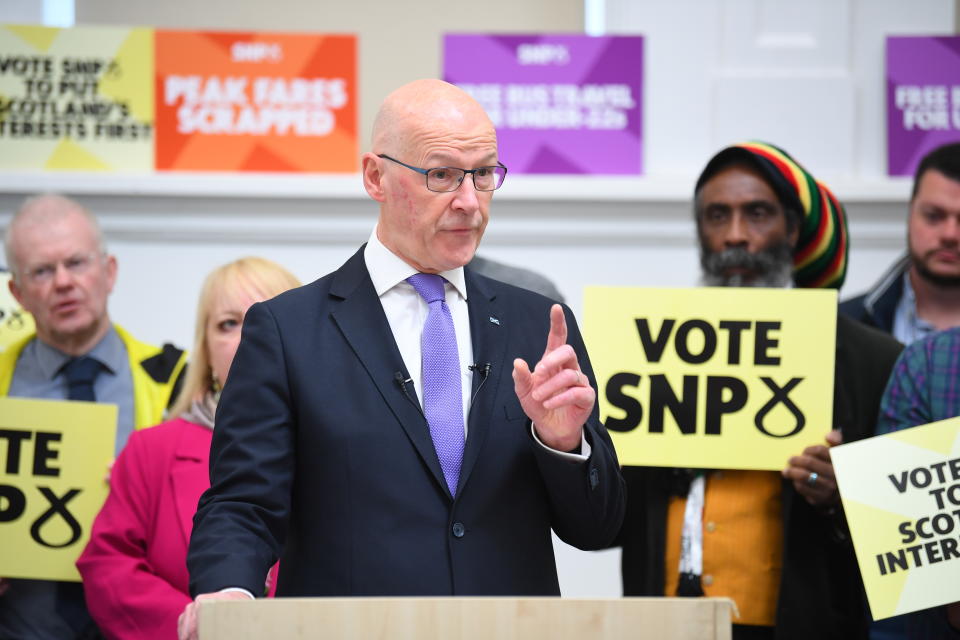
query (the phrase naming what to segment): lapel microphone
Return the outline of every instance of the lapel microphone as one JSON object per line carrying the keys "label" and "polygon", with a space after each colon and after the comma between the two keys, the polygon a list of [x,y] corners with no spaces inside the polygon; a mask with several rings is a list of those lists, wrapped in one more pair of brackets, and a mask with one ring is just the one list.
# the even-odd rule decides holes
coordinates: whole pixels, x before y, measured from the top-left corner
{"label": "lapel microphone", "polygon": [[410,393],[407,387],[408,382],[412,386],[413,381],[411,377],[405,377],[402,371],[396,371],[394,374],[394,380],[401,389],[404,395],[418,410],[423,416],[424,414],[423,409]]}
{"label": "lapel microphone", "polygon": [[[409,384],[413,387],[413,381],[411,377],[405,376],[403,372],[398,370],[394,374],[393,378],[402,391],[405,397],[423,414],[423,409],[410,393],[407,386]],[[474,393],[472,398],[475,399],[480,390],[484,385],[489,375],[492,366],[490,362],[484,363],[475,363],[468,366],[468,370],[479,373],[481,377],[480,384]]]}
{"label": "lapel microphone", "polygon": [[488,376],[491,369],[491,363],[487,362],[482,364],[478,363],[473,364],[468,366],[469,371],[479,372],[483,380],[486,380],[487,376]]}
{"label": "lapel microphone", "polygon": [[471,398],[471,403],[470,410],[472,413],[473,401],[474,401],[485,384],[491,369],[491,363],[487,362],[482,364],[476,363],[468,366],[469,371],[478,372],[481,376],[479,385],[478,385]]}

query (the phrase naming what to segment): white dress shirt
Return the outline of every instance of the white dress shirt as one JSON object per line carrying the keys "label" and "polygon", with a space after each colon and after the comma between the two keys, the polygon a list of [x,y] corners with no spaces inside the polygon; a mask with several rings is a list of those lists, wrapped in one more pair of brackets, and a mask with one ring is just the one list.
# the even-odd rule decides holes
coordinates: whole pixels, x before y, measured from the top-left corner
{"label": "white dress shirt", "polygon": [[[423,398],[421,348],[421,333],[429,311],[429,305],[405,279],[419,272],[389,250],[378,240],[375,228],[370,237],[364,253],[365,263],[389,324],[417,397],[422,406]],[[444,279],[445,300],[452,316],[457,342],[461,376],[461,388],[464,424],[465,430],[470,407],[473,373],[468,367],[474,364],[467,301],[467,295],[463,266],[453,270],[439,273]]]}

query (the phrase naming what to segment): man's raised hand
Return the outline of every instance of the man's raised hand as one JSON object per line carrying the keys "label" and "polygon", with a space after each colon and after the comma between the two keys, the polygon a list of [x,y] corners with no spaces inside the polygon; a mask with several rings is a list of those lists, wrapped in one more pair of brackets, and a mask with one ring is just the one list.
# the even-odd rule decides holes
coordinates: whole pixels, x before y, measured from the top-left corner
{"label": "man's raised hand", "polygon": [[526,362],[519,358],[514,361],[513,375],[516,394],[525,413],[533,422],[538,436],[545,445],[559,451],[573,451],[581,444],[582,428],[593,409],[597,396],[585,375],[581,372],[575,351],[567,342],[567,327],[561,305],[554,304],[550,311],[550,329],[544,354],[531,372]]}

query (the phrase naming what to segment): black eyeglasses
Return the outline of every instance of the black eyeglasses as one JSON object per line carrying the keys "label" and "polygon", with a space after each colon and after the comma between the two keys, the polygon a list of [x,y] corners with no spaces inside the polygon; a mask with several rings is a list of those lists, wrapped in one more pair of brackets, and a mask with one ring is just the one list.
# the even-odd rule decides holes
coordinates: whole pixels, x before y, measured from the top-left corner
{"label": "black eyeglasses", "polygon": [[479,191],[494,191],[502,185],[508,169],[499,162],[494,166],[485,166],[474,169],[465,169],[453,167],[441,167],[425,169],[409,165],[384,154],[378,154],[378,157],[386,159],[424,175],[426,180],[427,189],[436,192],[451,192],[458,189],[467,174],[471,174],[475,189]]}

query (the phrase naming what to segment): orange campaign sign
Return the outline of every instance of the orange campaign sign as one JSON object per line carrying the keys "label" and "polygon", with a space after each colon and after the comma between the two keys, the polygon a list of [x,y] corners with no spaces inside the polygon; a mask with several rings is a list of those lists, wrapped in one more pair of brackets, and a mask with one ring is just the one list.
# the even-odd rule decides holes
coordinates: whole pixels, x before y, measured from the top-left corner
{"label": "orange campaign sign", "polygon": [[256,32],[155,31],[155,149],[157,170],[299,172],[357,172],[356,37],[352,35],[326,35]]}

